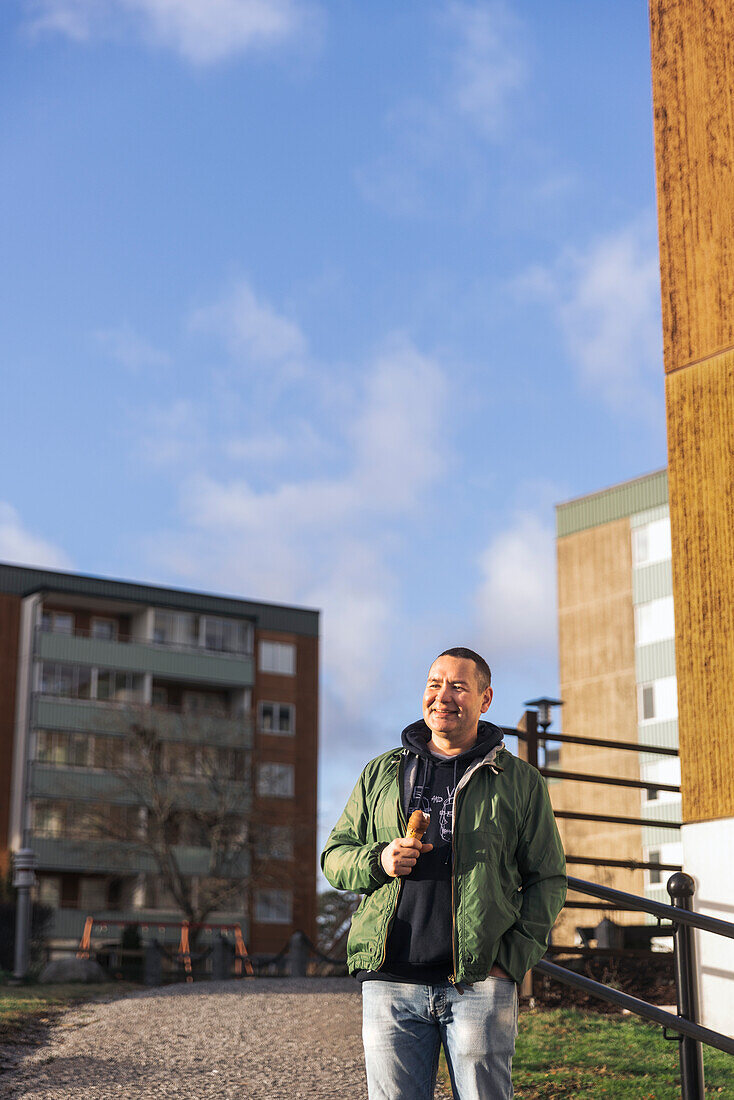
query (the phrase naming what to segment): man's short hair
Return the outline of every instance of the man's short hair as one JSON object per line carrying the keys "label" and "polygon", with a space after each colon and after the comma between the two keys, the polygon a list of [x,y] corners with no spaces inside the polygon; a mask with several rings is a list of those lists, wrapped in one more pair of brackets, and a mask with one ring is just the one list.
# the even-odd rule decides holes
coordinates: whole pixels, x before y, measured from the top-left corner
{"label": "man's short hair", "polygon": [[449,656],[454,658],[471,660],[475,665],[477,672],[477,678],[480,690],[483,691],[491,685],[491,671],[487,663],[482,656],[470,649],[465,647],[453,647],[442,652],[438,657]]}

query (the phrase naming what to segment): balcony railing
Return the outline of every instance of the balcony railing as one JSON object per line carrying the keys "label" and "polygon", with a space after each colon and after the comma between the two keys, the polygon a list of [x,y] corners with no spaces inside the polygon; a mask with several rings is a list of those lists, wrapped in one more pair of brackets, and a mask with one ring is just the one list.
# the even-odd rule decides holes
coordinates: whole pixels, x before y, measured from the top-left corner
{"label": "balcony railing", "polygon": [[220,656],[252,658],[254,653],[252,646],[245,650],[234,650],[221,647],[215,647],[199,642],[186,643],[176,642],[122,632],[117,632],[112,636],[76,627],[71,630],[55,630],[51,627],[39,625],[35,628],[37,634],[52,634],[63,637],[75,637],[86,638],[105,643],[139,644],[195,654],[205,653]]}

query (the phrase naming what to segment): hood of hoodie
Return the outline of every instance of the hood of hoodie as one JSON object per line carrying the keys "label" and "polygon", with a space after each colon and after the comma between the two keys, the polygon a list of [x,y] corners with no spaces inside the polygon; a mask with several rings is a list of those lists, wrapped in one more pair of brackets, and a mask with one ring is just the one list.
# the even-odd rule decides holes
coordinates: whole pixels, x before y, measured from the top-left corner
{"label": "hood of hoodie", "polygon": [[[504,735],[502,730],[491,722],[479,721],[478,726],[478,732],[477,741],[468,749],[454,757],[445,758],[446,762],[459,762],[463,765],[478,757],[485,755],[502,742]],[[433,755],[427,747],[427,743],[432,736],[432,732],[422,718],[405,728],[402,734],[402,744],[405,750],[413,753],[424,759],[436,762],[442,759]]]}

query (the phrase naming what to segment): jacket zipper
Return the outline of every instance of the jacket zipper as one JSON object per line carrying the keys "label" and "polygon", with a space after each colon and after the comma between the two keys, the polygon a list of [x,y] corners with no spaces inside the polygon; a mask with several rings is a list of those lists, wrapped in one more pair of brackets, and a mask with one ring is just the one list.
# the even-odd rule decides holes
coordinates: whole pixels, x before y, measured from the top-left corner
{"label": "jacket zipper", "polygon": [[[481,760],[478,764],[462,777],[454,794],[454,801],[452,814],[451,835],[452,862],[451,875],[452,897],[452,949],[453,973],[447,978],[460,994],[464,992],[456,980],[456,912],[455,889],[455,826],[457,818],[458,796],[461,788],[467,786],[470,778],[485,764],[485,760]],[[492,767],[493,761],[486,765]]]}
{"label": "jacket zipper", "polygon": [[[393,906],[385,925],[385,934],[383,943],[381,959],[376,969],[380,969],[385,962],[387,941],[390,925],[395,915],[402,885],[402,876],[396,876],[398,885],[395,894]],[[402,828],[402,835],[404,836],[407,829],[407,824],[402,809],[402,772],[404,757],[402,756],[398,763],[398,773],[397,777],[398,785],[398,814],[399,822]]]}
{"label": "jacket zipper", "polygon": [[456,981],[456,912],[455,889],[455,831],[454,827],[456,807],[456,793],[455,791],[452,819],[451,844],[452,857],[451,874],[452,916],[452,951],[453,971],[448,980],[456,989],[459,993],[463,995],[463,991]]}

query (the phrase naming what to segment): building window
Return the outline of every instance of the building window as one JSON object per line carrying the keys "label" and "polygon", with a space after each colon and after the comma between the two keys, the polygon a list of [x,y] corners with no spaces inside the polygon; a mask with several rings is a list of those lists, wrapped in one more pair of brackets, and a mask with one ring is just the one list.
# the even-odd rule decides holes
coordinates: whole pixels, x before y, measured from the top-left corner
{"label": "building window", "polygon": [[186,646],[193,647],[197,646],[199,642],[199,617],[189,613],[179,613],[156,610],[154,616],[153,641],[158,644]]}
{"label": "building window", "polygon": [[292,894],[288,891],[273,889],[255,891],[255,921],[262,923],[279,923],[288,924],[292,922]]}
{"label": "building window", "polygon": [[203,648],[210,651],[240,654],[251,654],[253,645],[253,624],[248,621],[209,615],[201,616],[189,613],[156,610],[154,618],[153,641],[157,644]]}
{"label": "building window", "polygon": [[257,795],[265,797],[292,798],[294,794],[294,770],[293,765],[270,762],[265,762],[258,765],[257,780]]}
{"label": "building window", "polygon": [[290,704],[267,702],[259,702],[258,711],[258,729],[263,733],[282,735],[293,735],[295,731],[295,707]]}
{"label": "building window", "polygon": [[[662,871],[655,869],[649,869],[648,873],[649,877],[649,885],[659,885],[662,881]],[[648,862],[657,863],[661,863],[661,854],[660,850],[650,850],[648,853]]]}
{"label": "building window", "polygon": [[251,622],[206,616],[204,620],[204,645],[207,650],[243,654],[248,654],[252,652],[253,628]]}
{"label": "building window", "polygon": [[143,702],[144,678],[142,674],[109,670],[99,670],[97,676],[97,686],[96,699],[114,702]]}
{"label": "building window", "polygon": [[71,612],[49,611],[42,611],[41,628],[45,631],[70,635],[74,634],[74,616]]}
{"label": "building window", "polygon": [[293,831],[291,827],[286,825],[261,825],[258,830],[255,845],[255,851],[258,858],[262,859],[289,860],[293,858]]}
{"label": "building window", "polygon": [[42,694],[88,699],[92,697],[92,671],[89,667],[43,662],[41,666],[40,677],[40,690]]}
{"label": "building window", "polygon": [[[680,758],[666,756],[642,765],[641,777],[644,781],[654,784],[664,784],[679,787],[681,781]],[[680,800],[680,792],[660,789],[656,786],[651,790],[646,791],[646,801],[652,801],[671,802]]]}
{"label": "building window", "polygon": [[668,596],[637,605],[635,609],[635,640],[637,645],[644,645],[673,638],[675,633],[673,597]]}
{"label": "building window", "polygon": [[32,830],[35,835],[46,838],[56,838],[62,836],[65,830],[65,823],[63,806],[59,803],[38,800],[33,803],[32,812]]}
{"label": "building window", "polygon": [[41,875],[38,881],[38,900],[40,904],[48,906],[54,909],[60,908],[61,904],[61,880],[60,876],[46,875]]}
{"label": "building window", "polygon": [[673,720],[678,718],[677,691],[677,681],[676,676],[663,678],[638,686],[638,716],[640,722]]}
{"label": "building window", "polygon": [[670,560],[672,556],[671,543],[671,531],[669,517],[647,523],[632,529],[632,545],[633,565],[641,566],[660,561]]}
{"label": "building window", "polygon": [[227,704],[226,697],[223,693],[187,690],[182,693],[182,710],[186,713],[225,716],[227,712]]}
{"label": "building window", "polygon": [[116,641],[118,634],[118,624],[116,620],[111,618],[93,617],[91,621],[91,637],[99,640],[112,641]]}
{"label": "building window", "polygon": [[153,706],[158,707],[166,707],[168,704],[168,690],[165,686],[155,685],[152,686],[152,694],[151,701]]}
{"label": "building window", "polygon": [[79,882],[80,889],[79,908],[87,912],[105,909],[107,905],[107,882],[105,878],[93,876],[81,876]]}
{"label": "building window", "polygon": [[265,641],[261,641],[259,647],[259,671],[287,675],[295,675],[296,653],[294,644]]}
{"label": "building window", "polygon": [[123,763],[125,743],[123,738],[87,733],[48,730],[40,729],[36,735],[36,760],[40,763],[58,766],[69,766],[91,768],[120,768]]}

